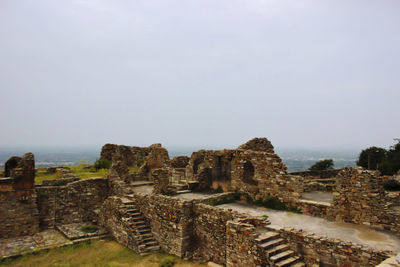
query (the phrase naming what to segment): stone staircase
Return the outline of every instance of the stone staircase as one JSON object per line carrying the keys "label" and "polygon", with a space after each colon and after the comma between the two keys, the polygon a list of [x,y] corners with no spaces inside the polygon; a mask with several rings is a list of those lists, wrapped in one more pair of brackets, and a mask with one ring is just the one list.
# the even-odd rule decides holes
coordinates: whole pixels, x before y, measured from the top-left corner
{"label": "stone staircase", "polygon": [[269,231],[261,234],[256,240],[258,244],[259,248],[265,251],[266,258],[270,266],[277,267],[306,267],[305,263],[301,261],[301,257],[297,255],[294,251],[290,249],[290,247],[285,240],[280,237],[279,233]]}
{"label": "stone staircase", "polygon": [[150,227],[147,223],[145,219],[136,205],[132,200],[124,199],[122,204],[119,207],[120,210],[124,215],[122,219],[125,223],[129,225],[129,229],[132,234],[134,239],[134,243],[136,243],[138,247],[138,251],[142,256],[152,251],[157,251],[161,249],[158,243],[155,239],[151,231]]}
{"label": "stone staircase", "polygon": [[183,181],[180,182],[182,183],[170,184],[169,186],[172,190],[178,194],[190,193],[192,191],[189,189],[189,185],[187,183],[183,183]]}

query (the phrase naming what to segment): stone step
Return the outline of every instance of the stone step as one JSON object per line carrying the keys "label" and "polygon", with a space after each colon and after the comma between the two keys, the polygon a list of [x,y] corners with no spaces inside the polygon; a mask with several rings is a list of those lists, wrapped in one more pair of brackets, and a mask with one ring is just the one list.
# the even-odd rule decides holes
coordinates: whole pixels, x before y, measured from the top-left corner
{"label": "stone step", "polygon": [[152,185],[155,183],[151,181],[136,181],[129,184],[134,187],[135,187],[147,185]]}
{"label": "stone step", "polygon": [[132,225],[133,224],[137,226],[145,225],[147,224],[143,221],[138,220],[136,221],[132,221]]}
{"label": "stone step", "polygon": [[288,267],[292,265],[298,261],[299,259],[299,257],[290,257],[286,259],[277,263],[274,264],[278,267]]}
{"label": "stone step", "polygon": [[192,191],[190,190],[180,190],[175,193],[179,194],[189,193]]}
{"label": "stone step", "polygon": [[305,263],[301,262],[299,262],[292,264],[291,267],[306,267]]}
{"label": "stone step", "polygon": [[141,235],[146,234],[151,234],[151,232],[150,228],[145,228],[147,229],[137,229],[137,230]]}
{"label": "stone step", "polygon": [[274,255],[285,251],[290,249],[289,245],[285,244],[283,244],[278,246],[277,246],[270,249],[266,251],[269,257],[273,256]]}
{"label": "stone step", "polygon": [[273,232],[267,232],[262,234],[257,238],[255,239],[257,242],[262,243],[272,239],[275,239],[279,237],[279,233]]}
{"label": "stone step", "polygon": [[264,249],[269,249],[273,247],[277,246],[283,243],[284,241],[284,240],[280,238],[278,239],[271,240],[269,241],[258,245],[258,246]]}
{"label": "stone step", "polygon": [[149,247],[154,246],[159,244],[155,241],[147,241],[149,242],[145,242],[143,243],[147,246],[145,247]]}
{"label": "stone step", "polygon": [[131,208],[127,210],[126,211],[126,212],[132,214],[136,213],[140,213],[140,211],[136,208]]}
{"label": "stone step", "polygon": [[146,252],[151,251],[159,251],[160,250],[160,246],[158,245],[155,246],[147,247],[145,249]]}
{"label": "stone step", "polygon": [[269,258],[274,262],[274,263],[282,261],[294,255],[294,251],[290,250],[286,250],[286,251],[281,252]]}
{"label": "stone step", "polygon": [[144,221],[144,217],[140,216],[135,217],[137,216],[133,217],[130,217],[131,221]]}
{"label": "stone step", "polygon": [[145,233],[147,234],[143,234],[140,236],[144,239],[149,238],[153,238],[153,235],[150,233]]}

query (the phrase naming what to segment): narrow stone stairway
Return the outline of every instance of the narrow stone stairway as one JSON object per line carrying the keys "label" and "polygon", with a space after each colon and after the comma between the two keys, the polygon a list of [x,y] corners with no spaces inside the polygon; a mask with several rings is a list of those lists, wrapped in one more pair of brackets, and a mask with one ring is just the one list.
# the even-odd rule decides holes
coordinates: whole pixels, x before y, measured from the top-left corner
{"label": "narrow stone stairway", "polygon": [[267,261],[269,262],[270,266],[279,267],[306,267],[305,263],[301,261],[301,257],[297,255],[294,251],[290,249],[290,247],[285,240],[280,237],[279,233],[269,231],[263,233],[256,239],[258,246],[264,250],[266,254]]}
{"label": "narrow stone stairway", "polygon": [[126,199],[119,207],[121,211],[124,211],[124,215],[123,220],[129,225],[129,229],[133,236],[134,240],[138,246],[138,250],[141,255],[145,254],[152,251],[157,251],[161,249],[158,243],[155,239],[151,231],[150,227],[141,213],[134,202]]}
{"label": "narrow stone stairway", "polygon": [[189,189],[189,185],[186,183],[182,183],[182,180],[181,183],[177,184],[170,184],[170,187],[172,187],[174,191],[178,194],[189,193],[192,191],[190,190]]}

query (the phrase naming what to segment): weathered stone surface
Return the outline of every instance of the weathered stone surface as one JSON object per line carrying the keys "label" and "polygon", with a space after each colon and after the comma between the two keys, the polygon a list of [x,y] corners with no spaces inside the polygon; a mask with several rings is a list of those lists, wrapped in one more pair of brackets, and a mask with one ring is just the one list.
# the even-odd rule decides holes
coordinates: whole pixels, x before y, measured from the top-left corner
{"label": "weathered stone surface", "polygon": [[64,186],[44,186],[36,188],[39,214],[40,229],[52,228],[57,224],[66,224],[84,222],[91,222],[96,223],[98,219],[98,212],[103,202],[108,197],[108,182],[106,178],[91,178],[70,183]]}
{"label": "weathered stone surface", "polygon": [[10,158],[5,162],[4,169],[4,177],[10,177],[11,175],[11,170],[17,167],[19,162],[20,162],[21,158],[22,157],[14,156]]}
{"label": "weathered stone surface", "polygon": [[274,153],[274,148],[270,141],[269,141],[265,138],[253,138],[244,144],[238,147],[239,150],[245,150],[260,151],[270,153]]}
{"label": "weathered stone surface", "polygon": [[172,160],[171,158],[170,164],[172,168],[184,168],[188,165],[190,158],[186,156],[175,156]]}

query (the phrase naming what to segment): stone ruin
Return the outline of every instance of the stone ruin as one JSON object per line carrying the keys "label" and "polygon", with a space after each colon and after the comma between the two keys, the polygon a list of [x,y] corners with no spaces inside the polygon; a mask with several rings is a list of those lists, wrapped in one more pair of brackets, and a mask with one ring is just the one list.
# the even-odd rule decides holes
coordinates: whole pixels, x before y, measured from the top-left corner
{"label": "stone ruin", "polygon": [[[191,157],[181,156],[170,159],[167,150],[158,143],[144,148],[107,144],[102,148],[101,157],[113,161],[107,178],[95,178],[76,181],[72,180],[58,187],[52,183],[34,186],[34,156],[30,152],[21,158],[12,158],[6,168],[11,177],[0,179],[0,238],[9,238],[33,234],[43,230],[53,228],[62,229],[65,224],[89,222],[103,226],[115,240],[140,254],[159,250],[188,259],[207,261],[226,266],[375,266],[394,255],[389,251],[378,251],[352,243],[312,235],[292,229],[277,229],[270,227],[268,219],[224,209],[209,204],[235,197],[239,195],[255,201],[271,197],[299,210],[304,214],[336,221],[367,225],[374,228],[389,231],[394,235],[400,236],[400,195],[384,192],[379,173],[356,168],[348,168],[327,174],[288,173],[286,166],[275,152],[271,143],[265,138],[255,138],[235,149],[215,150],[201,150],[193,153]],[[316,191],[323,191],[332,195],[330,203],[304,199],[305,195]],[[180,193],[213,192],[203,198],[185,199],[179,198]],[[137,189],[150,187],[152,192],[144,193]],[[334,180],[329,187],[319,181]],[[132,166],[139,170],[134,173],[129,172]]]}

